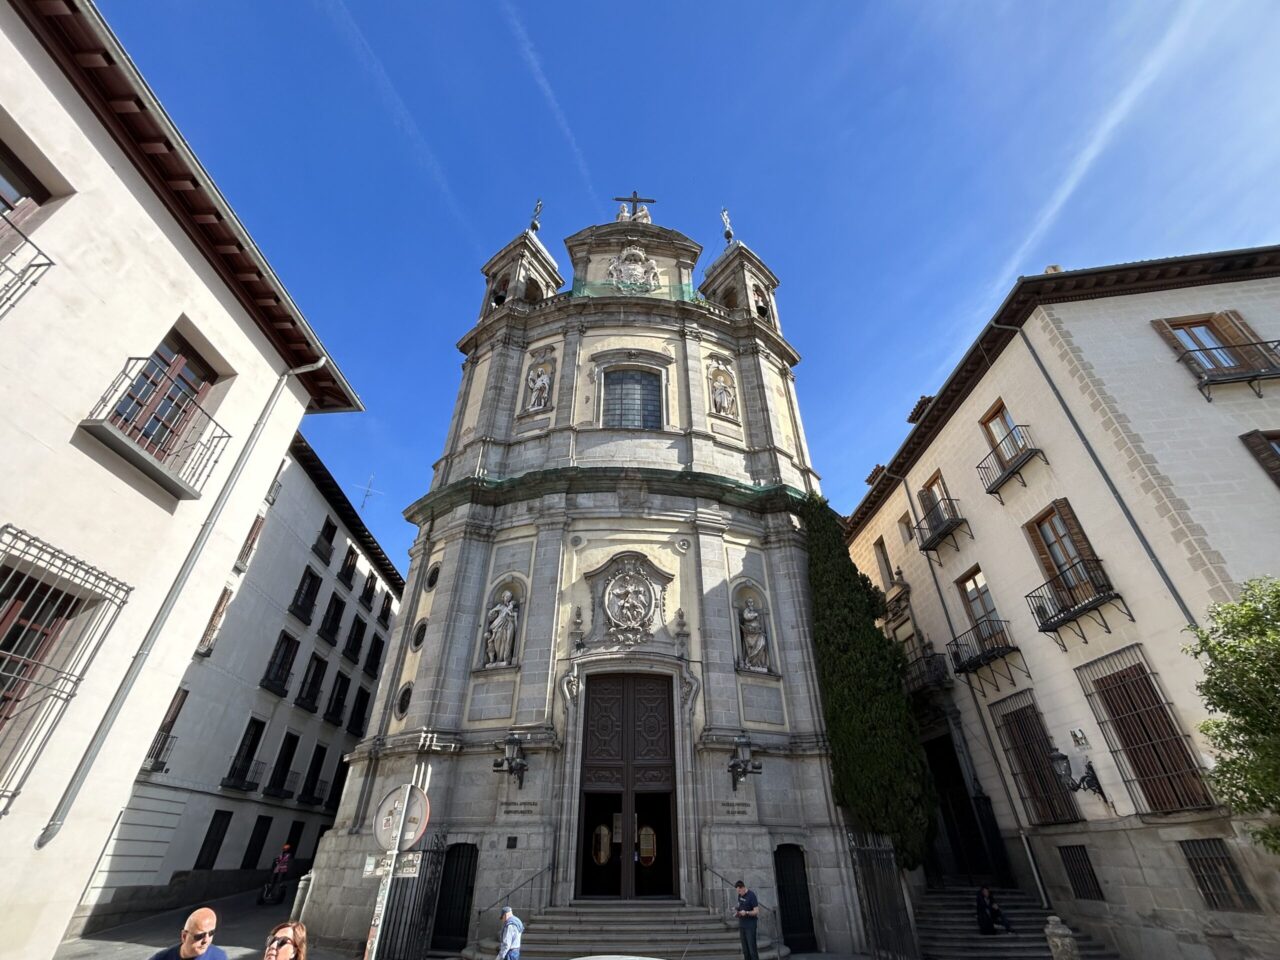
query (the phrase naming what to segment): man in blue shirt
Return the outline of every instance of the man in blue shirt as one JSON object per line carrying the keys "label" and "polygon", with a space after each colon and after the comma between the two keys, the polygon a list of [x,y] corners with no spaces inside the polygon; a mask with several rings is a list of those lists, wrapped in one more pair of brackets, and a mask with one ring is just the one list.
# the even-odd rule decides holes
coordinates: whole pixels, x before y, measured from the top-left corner
{"label": "man in blue shirt", "polygon": [[202,907],[193,912],[187,919],[181,932],[179,944],[154,954],[151,960],[222,960],[227,960],[227,955],[220,947],[213,945],[212,940],[216,930],[217,920],[215,912],[207,907]]}
{"label": "man in blue shirt", "polygon": [[756,894],[748,888],[743,880],[738,880],[735,885],[737,900],[735,915],[739,920],[740,928],[740,937],[744,960],[759,960],[757,941],[757,920],[759,913],[759,903]]}
{"label": "man in blue shirt", "polygon": [[500,934],[499,951],[496,960],[519,960],[522,935],[524,927],[522,921],[515,916],[510,906],[503,906],[501,917],[502,926]]}

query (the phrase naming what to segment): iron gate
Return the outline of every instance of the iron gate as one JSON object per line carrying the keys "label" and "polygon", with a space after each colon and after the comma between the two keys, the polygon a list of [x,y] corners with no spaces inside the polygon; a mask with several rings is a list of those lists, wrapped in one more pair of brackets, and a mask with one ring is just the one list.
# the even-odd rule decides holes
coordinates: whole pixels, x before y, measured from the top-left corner
{"label": "iron gate", "polygon": [[424,838],[413,849],[422,853],[418,876],[392,879],[378,951],[380,960],[425,960],[430,946],[435,917],[441,872],[445,854],[446,838],[444,834],[437,834],[429,838]]}
{"label": "iron gate", "polygon": [[882,836],[849,831],[847,836],[854,867],[858,900],[871,955],[879,960],[918,960],[919,954],[912,918],[903,890],[895,853],[891,843]]}

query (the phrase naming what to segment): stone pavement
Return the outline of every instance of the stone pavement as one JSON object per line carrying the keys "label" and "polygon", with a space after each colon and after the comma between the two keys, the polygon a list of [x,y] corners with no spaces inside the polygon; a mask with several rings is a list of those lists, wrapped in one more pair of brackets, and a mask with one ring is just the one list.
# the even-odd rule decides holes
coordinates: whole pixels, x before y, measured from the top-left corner
{"label": "stone pavement", "polygon": [[[178,934],[191,908],[161,913],[147,919],[96,932],[85,937],[64,941],[53,956],[55,960],[145,960],[161,948],[178,943]],[[262,957],[267,934],[276,923],[287,921],[291,903],[260,906],[256,904],[257,890],[209,902],[219,917],[214,943],[225,949],[229,960],[257,960]],[[308,952],[308,960],[353,960],[350,954],[329,949],[310,948]]]}

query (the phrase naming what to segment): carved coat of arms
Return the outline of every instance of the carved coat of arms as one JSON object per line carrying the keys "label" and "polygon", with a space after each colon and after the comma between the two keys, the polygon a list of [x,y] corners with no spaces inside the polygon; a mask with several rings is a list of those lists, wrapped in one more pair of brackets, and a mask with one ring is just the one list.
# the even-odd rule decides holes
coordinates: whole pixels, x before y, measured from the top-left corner
{"label": "carved coat of arms", "polygon": [[629,646],[649,641],[663,625],[663,612],[666,586],[673,578],[654,566],[641,553],[629,551],[617,555],[602,567],[585,575],[592,586],[593,606],[598,615],[588,642],[621,643]]}
{"label": "carved coat of arms", "polygon": [[621,254],[612,258],[608,268],[608,282],[614,287],[624,293],[648,293],[658,289],[662,284],[655,261],[647,256],[642,248],[632,245],[624,248]]}

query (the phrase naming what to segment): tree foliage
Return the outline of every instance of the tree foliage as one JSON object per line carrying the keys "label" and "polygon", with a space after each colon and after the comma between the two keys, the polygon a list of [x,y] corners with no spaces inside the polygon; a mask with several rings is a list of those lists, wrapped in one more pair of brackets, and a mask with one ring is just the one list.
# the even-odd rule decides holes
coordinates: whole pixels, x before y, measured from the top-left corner
{"label": "tree foliage", "polygon": [[[1205,677],[1197,686],[1212,716],[1200,726],[1217,753],[1217,763],[1209,777],[1219,797],[1241,813],[1280,813],[1280,579],[1262,578],[1245,583],[1238,602],[1212,604],[1207,627],[1190,628],[1197,640],[1186,649],[1202,663]],[[1272,852],[1280,853],[1280,825],[1273,824],[1255,832],[1255,839]]]}
{"label": "tree foliage", "polygon": [[914,868],[924,859],[934,799],[927,763],[903,683],[906,662],[901,646],[887,638],[875,624],[885,611],[883,593],[853,564],[845,544],[843,522],[823,498],[811,494],[797,510],[806,529],[816,664],[830,746],[833,781],[837,802],[844,807],[856,829],[889,836],[904,867]]}

